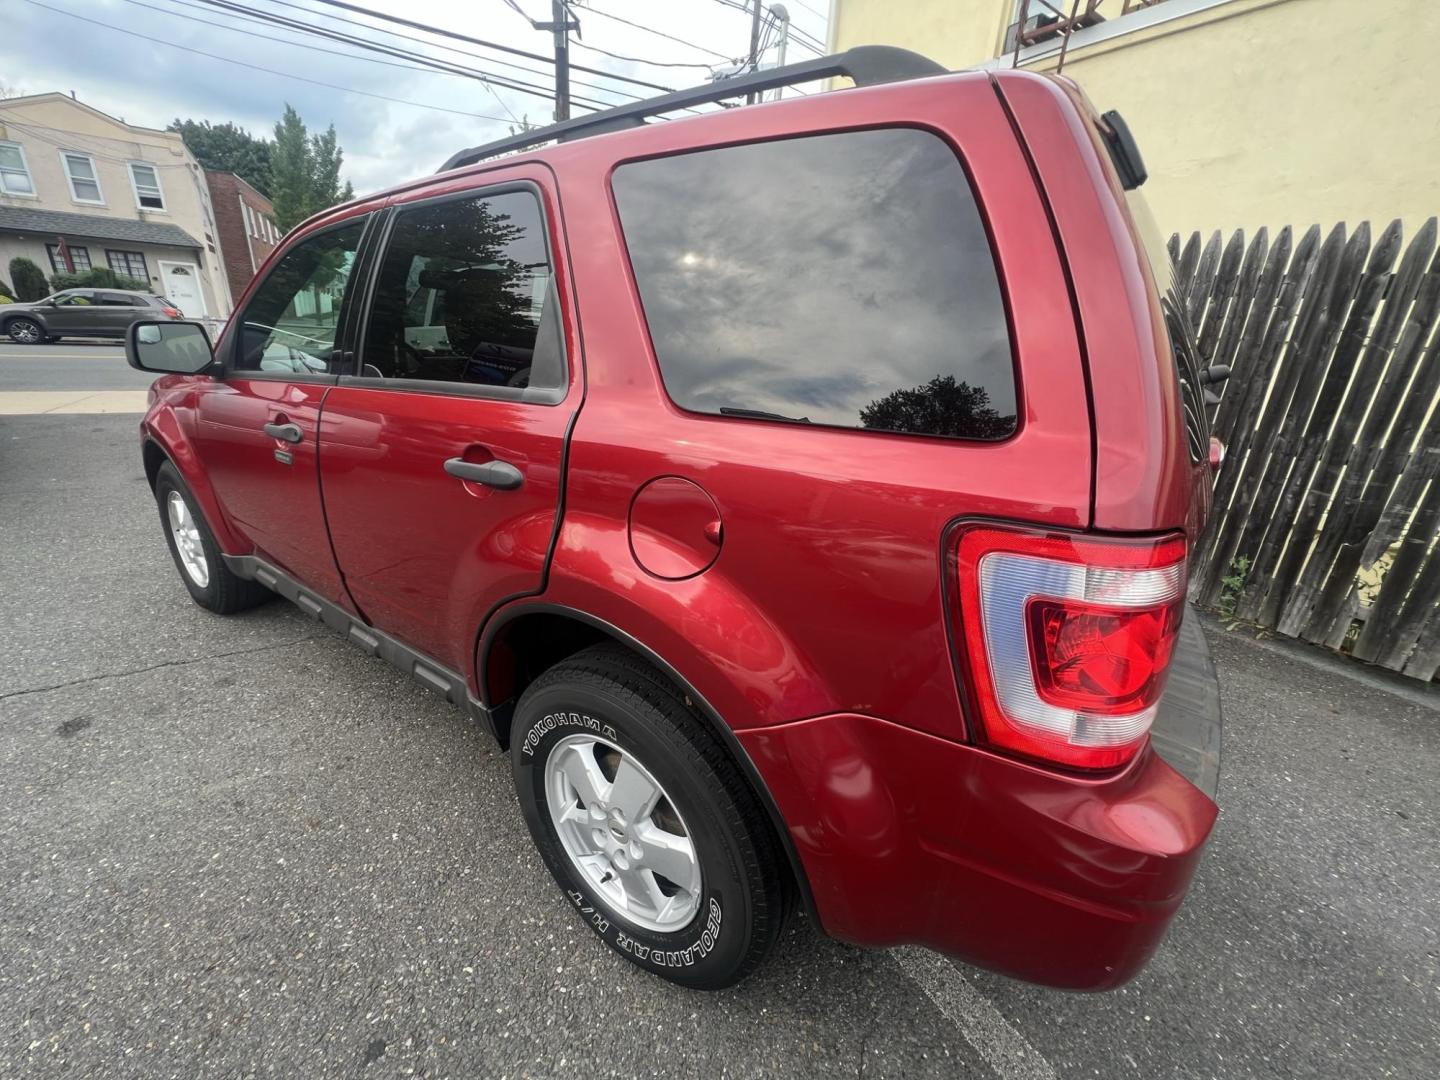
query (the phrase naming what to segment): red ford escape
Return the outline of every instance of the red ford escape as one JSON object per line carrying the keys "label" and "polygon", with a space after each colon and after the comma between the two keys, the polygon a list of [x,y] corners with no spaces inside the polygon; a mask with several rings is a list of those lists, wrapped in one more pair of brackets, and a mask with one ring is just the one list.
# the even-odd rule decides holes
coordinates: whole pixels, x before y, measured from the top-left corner
{"label": "red ford escape", "polygon": [[[1187,549],[1208,510],[1204,381],[1162,247],[1137,195],[1145,170],[1122,119],[1097,115],[1072,83],[1018,72],[950,74],[911,52],[872,47],[580,118],[455,155],[438,174],[326,211],[298,227],[262,269],[213,348],[196,323],[137,323],[127,344],[133,366],[159,373],[141,429],[144,462],[182,582],[201,606],[228,615],[277,593],[472,713],[509,751],[522,813],[566,904],[628,960],[687,987],[727,987],[761,964],[796,905],[837,938],[872,947],[914,942],[1023,979],[1065,988],[1113,988],[1143,967],[1179,906],[1215,817],[1220,717],[1215,677],[1198,625],[1184,620]],[[652,124],[645,117],[779,85],[843,74],[857,87]]]}

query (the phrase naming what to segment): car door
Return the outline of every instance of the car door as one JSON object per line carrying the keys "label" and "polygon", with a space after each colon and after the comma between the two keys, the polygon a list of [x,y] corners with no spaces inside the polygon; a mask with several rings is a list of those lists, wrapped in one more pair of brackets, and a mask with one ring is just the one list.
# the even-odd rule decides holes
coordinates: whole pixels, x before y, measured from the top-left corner
{"label": "car door", "polygon": [[507,597],[539,591],[557,522],[565,438],[580,395],[573,325],[562,308],[566,277],[552,254],[562,249],[547,172],[506,170],[487,188],[455,191],[394,206],[378,259],[353,369],[327,397],[322,424],[321,483],[334,551],[352,598],[370,622],[457,673],[470,673],[477,631],[487,612]]}
{"label": "car door", "polygon": [[198,396],[194,441],[227,519],[254,545],[254,553],[333,602],[349,607],[329,546],[317,479],[317,435],[322,401],[336,381],[330,367],[332,351],[343,348],[356,260],[369,217],[359,216],[321,227],[297,239],[274,261],[216,347],[224,366],[223,376]]}
{"label": "car door", "polygon": [[95,332],[109,336],[122,337],[132,322],[145,316],[147,309],[142,298],[132,293],[101,291],[96,294],[97,324]]}
{"label": "car door", "polygon": [[55,307],[44,315],[50,331],[53,335],[91,336],[99,333],[103,315],[98,304],[95,290],[71,290],[55,296]]}

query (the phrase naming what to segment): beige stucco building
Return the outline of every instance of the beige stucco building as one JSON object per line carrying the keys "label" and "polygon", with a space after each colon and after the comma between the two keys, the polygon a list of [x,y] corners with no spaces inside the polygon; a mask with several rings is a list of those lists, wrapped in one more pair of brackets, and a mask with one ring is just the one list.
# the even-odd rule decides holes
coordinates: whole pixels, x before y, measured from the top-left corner
{"label": "beige stucco building", "polygon": [[118,274],[147,281],[152,292],[167,297],[188,316],[198,318],[224,318],[233,304],[225,276],[204,173],[178,134],[131,125],[61,93],[49,93],[0,100],[0,280],[8,280],[11,258],[28,257],[49,277],[58,272],[108,266]]}
{"label": "beige stucco building", "polygon": [[[1071,34],[1063,71],[1081,84],[1101,111],[1113,108],[1123,113],[1139,142],[1151,174],[1145,190],[1163,228],[1180,232],[1371,221],[1378,228],[1398,217],[1408,236],[1440,208],[1440,124],[1433,115],[1433,45],[1440,36],[1440,6],[1429,0],[1150,0],[1102,0],[1092,7],[1102,20]],[[892,44],[919,51],[952,68],[1010,65],[1020,0],[832,0],[830,43],[837,50],[860,44]],[[1061,42],[1053,38],[1020,49],[1018,66],[1037,71],[1055,70]],[[1039,0],[1030,0],[1030,20],[1049,14]],[[1053,0],[1068,16],[1074,0]]]}

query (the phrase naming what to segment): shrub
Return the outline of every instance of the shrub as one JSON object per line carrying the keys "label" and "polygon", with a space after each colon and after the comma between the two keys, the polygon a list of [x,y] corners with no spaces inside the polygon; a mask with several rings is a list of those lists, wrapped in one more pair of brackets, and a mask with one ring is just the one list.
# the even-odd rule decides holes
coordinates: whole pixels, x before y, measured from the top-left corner
{"label": "shrub", "polygon": [[5,296],[13,298],[16,294],[14,289],[5,282],[4,279],[0,279],[0,296]]}
{"label": "shrub", "polygon": [[43,299],[49,292],[44,275],[34,262],[24,257],[18,257],[11,260],[9,267],[10,275],[15,287],[14,296],[18,301],[27,302]]}
{"label": "shrub", "polygon": [[97,267],[89,270],[72,273],[59,273],[52,276],[50,280],[53,291],[80,288],[110,288],[146,292],[151,292],[149,283],[116,274],[107,267]]}
{"label": "shrub", "polygon": [[14,299],[4,293],[0,293],[0,306],[15,303]]}

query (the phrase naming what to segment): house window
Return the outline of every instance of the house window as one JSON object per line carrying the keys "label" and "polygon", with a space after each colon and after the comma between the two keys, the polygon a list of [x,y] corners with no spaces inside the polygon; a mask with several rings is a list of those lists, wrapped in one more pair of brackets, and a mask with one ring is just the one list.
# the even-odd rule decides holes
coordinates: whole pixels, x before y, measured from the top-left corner
{"label": "house window", "polygon": [[73,199],[78,202],[97,204],[104,203],[93,159],[84,154],[69,152],[62,152],[61,157],[69,181]]}
{"label": "house window", "polygon": [[166,209],[157,169],[151,165],[132,162],[129,167],[133,187],[138,207],[144,209],[162,210]]}
{"label": "house window", "polygon": [[[75,272],[84,272],[93,268],[87,248],[70,245],[68,250]],[[47,244],[46,248],[53,273],[64,273],[68,272],[58,244]]]}
{"label": "house window", "polygon": [[242,210],[242,215],[244,222],[247,235],[254,235],[254,228],[251,209],[248,204],[241,202]]}
{"label": "house window", "polygon": [[124,276],[148,283],[149,279],[148,271],[144,255],[140,252],[107,250],[106,254],[109,267],[115,274]]}
{"label": "house window", "polygon": [[35,192],[22,147],[13,143],[0,143],[0,194],[34,196]]}

